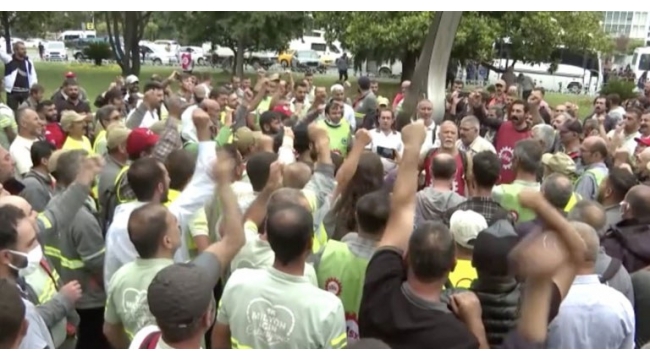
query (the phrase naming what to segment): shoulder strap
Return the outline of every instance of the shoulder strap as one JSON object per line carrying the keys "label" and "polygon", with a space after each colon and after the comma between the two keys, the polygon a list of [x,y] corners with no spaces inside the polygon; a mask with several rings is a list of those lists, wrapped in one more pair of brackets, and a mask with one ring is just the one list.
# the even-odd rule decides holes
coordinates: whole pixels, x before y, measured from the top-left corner
{"label": "shoulder strap", "polygon": [[161,332],[160,331],[156,331],[147,335],[141,344],[139,348],[140,349],[155,349],[161,336]]}
{"label": "shoulder strap", "polygon": [[600,282],[604,284],[606,283],[614,277],[622,265],[622,263],[619,259],[615,258],[611,258],[611,260],[608,266],[601,276],[598,278],[600,278]]}

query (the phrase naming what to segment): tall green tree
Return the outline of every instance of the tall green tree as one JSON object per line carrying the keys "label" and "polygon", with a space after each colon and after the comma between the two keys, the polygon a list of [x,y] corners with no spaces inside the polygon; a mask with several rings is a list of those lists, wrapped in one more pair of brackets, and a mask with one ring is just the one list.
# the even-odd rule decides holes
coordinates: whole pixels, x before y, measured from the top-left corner
{"label": "tall green tree", "polygon": [[17,34],[31,36],[39,35],[44,33],[50,18],[50,12],[15,11],[0,11],[0,25],[5,42],[6,43],[1,45],[6,49],[9,54],[12,50],[11,43],[11,36]]}
{"label": "tall green tree", "polygon": [[[507,38],[511,44],[511,64],[517,61],[529,63],[547,62],[551,60],[554,50],[561,45],[571,49],[600,49],[603,45],[602,39],[605,37],[599,23],[601,16],[596,12],[464,12],[455,39],[452,58],[458,61],[474,60],[481,61],[493,70],[502,71],[493,67],[491,61],[494,55],[493,46],[495,42]],[[314,12],[314,16],[317,27],[325,28],[328,41],[339,40],[344,48],[352,52],[354,56],[381,61],[401,60],[403,69],[402,79],[407,79],[411,77],[430,23],[434,14],[430,12]]]}
{"label": "tall green tree", "polygon": [[198,43],[209,41],[214,45],[218,45],[229,48],[234,52],[235,56],[233,73],[243,74],[244,56],[245,52],[265,50],[278,51],[285,49],[291,39],[302,36],[308,18],[306,12],[246,12],[232,11],[230,12],[181,12],[174,13],[176,23],[180,25],[181,32],[185,34],[189,42]]}

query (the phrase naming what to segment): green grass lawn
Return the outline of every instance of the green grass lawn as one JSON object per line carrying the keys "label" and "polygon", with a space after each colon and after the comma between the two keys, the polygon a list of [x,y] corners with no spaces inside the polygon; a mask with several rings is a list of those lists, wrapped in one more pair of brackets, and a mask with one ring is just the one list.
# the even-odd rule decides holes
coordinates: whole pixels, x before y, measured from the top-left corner
{"label": "green grass lawn", "polygon": [[[76,74],[81,85],[86,91],[92,102],[97,95],[105,91],[110,83],[114,81],[115,77],[121,73],[120,68],[116,65],[112,65],[97,67],[89,64],[67,63],[56,63],[36,62],[35,64],[40,84],[45,86],[47,98],[62,84],[66,72],[71,71]],[[590,114],[593,97],[582,95],[548,93],[545,100],[552,106],[569,101],[578,104],[580,119]],[[143,66],[139,77],[143,82],[155,74],[165,77],[169,76],[176,68],[168,67]],[[393,80],[380,81],[380,94],[392,100],[399,89],[399,83]],[[315,85],[329,87],[337,80],[334,76],[324,75],[315,76]],[[221,72],[211,72],[214,84],[229,82],[229,74]],[[295,79],[301,79],[303,74],[295,74]],[[252,78],[256,74],[250,74]],[[349,80],[353,83],[354,79]]]}

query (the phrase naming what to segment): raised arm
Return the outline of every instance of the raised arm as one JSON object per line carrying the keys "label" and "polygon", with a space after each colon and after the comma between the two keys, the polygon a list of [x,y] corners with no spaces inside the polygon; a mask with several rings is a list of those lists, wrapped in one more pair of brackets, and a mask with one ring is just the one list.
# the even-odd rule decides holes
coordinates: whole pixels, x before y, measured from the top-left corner
{"label": "raised arm", "polygon": [[420,149],[425,139],[426,134],[425,127],[422,120],[408,125],[403,128],[401,133],[404,144],[404,151],[398,172],[391,201],[391,209],[387,225],[378,247],[395,247],[403,251],[407,251],[408,241],[414,225],[415,207],[415,198],[417,190],[418,180],[418,166]]}
{"label": "raised arm", "polygon": [[331,198],[333,200],[343,193],[354,176],[358,167],[360,158],[366,148],[372,141],[370,134],[366,129],[359,129],[356,133],[354,142],[351,150],[336,175],[336,187]]}

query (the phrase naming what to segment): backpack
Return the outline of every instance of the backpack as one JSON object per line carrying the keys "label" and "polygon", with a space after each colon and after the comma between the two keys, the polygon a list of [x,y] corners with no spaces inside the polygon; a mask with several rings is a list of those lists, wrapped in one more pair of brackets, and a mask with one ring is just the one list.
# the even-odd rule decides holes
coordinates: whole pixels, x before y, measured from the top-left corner
{"label": "backpack", "polygon": [[609,263],[609,264],[605,270],[602,275],[599,276],[599,279],[602,284],[605,284],[614,277],[621,267],[622,263],[619,259],[613,258],[612,257]]}
{"label": "backpack", "polygon": [[123,171],[118,177],[114,186],[107,189],[104,193],[104,200],[99,204],[99,212],[100,218],[99,220],[103,235],[105,236],[112,221],[116,207],[120,204],[118,197],[119,186],[121,182],[123,177],[126,176],[127,171]]}
{"label": "backpack", "polygon": [[161,337],[161,332],[159,331],[155,331],[146,336],[143,341],[140,345],[139,349],[156,349],[156,347]]}

